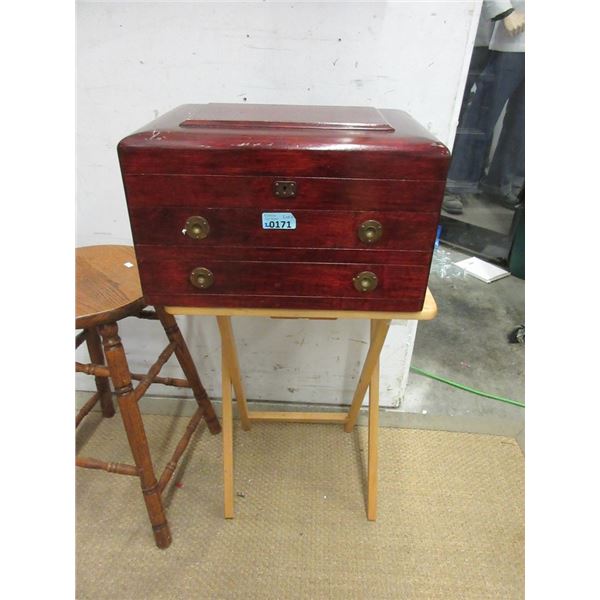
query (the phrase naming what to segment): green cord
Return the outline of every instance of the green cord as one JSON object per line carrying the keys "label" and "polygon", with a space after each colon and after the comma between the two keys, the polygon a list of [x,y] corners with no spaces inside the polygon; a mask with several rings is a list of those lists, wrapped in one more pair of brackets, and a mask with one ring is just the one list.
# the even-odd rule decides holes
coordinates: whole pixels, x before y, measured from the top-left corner
{"label": "green cord", "polygon": [[520,402],[496,395],[485,392],[466,386],[445,378],[433,374],[418,368],[410,366],[410,371],[447,384],[474,394],[495,400],[516,406],[524,408],[525,404]]}

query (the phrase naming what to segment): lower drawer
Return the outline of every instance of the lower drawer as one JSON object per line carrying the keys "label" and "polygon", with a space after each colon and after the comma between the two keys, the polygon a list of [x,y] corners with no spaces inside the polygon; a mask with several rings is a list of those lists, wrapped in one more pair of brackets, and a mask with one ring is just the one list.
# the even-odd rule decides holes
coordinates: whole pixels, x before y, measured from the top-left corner
{"label": "lower drawer", "polygon": [[335,309],[416,311],[421,309],[428,278],[428,268],[424,266],[405,266],[363,263],[252,262],[243,260],[243,252],[235,261],[219,261],[205,258],[199,259],[196,253],[184,248],[176,250],[142,246],[137,248],[138,263],[143,290],[147,302],[151,304],[222,307],[222,306],[320,309],[325,308]]}

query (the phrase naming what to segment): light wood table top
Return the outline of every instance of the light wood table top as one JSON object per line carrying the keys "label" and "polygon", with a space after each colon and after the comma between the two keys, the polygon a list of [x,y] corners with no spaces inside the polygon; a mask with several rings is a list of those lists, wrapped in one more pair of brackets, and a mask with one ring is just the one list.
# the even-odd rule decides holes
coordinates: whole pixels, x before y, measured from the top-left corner
{"label": "light wood table top", "polygon": [[202,307],[180,307],[176,306],[164,307],[167,312],[176,315],[240,316],[247,316],[281,318],[298,318],[331,319],[341,318],[356,319],[380,319],[417,320],[433,320],[437,314],[437,305],[428,287],[426,293],[423,309],[417,312],[392,312],[370,311],[324,310],[242,308]]}

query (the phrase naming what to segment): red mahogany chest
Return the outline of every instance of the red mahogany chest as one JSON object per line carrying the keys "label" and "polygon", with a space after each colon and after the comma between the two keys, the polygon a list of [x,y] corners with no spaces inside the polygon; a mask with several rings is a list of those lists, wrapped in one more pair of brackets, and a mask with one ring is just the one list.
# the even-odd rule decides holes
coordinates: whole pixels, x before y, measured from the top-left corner
{"label": "red mahogany chest", "polygon": [[118,151],[143,291],[148,304],[179,306],[316,309],[384,311],[420,311],[423,303],[450,156],[446,147],[403,111],[362,107],[208,104],[179,106],[119,142]]}

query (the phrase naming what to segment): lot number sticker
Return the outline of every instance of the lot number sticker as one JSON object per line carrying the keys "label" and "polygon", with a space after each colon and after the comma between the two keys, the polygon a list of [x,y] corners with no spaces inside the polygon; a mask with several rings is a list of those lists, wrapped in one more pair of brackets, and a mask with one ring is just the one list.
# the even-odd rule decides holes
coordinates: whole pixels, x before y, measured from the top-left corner
{"label": "lot number sticker", "polygon": [[286,212],[288,213],[262,213],[262,229],[296,229],[296,219],[292,213]]}

